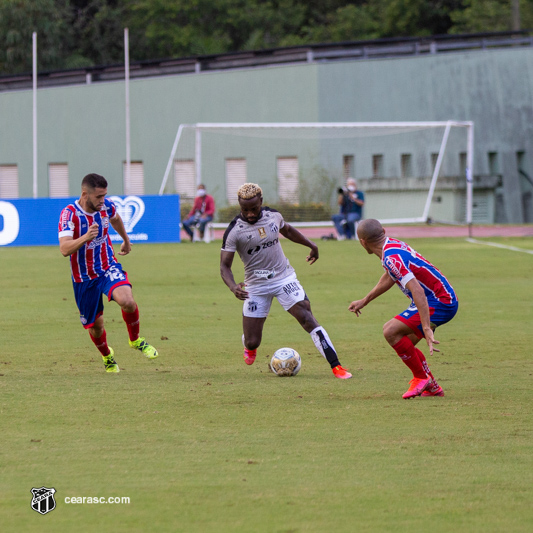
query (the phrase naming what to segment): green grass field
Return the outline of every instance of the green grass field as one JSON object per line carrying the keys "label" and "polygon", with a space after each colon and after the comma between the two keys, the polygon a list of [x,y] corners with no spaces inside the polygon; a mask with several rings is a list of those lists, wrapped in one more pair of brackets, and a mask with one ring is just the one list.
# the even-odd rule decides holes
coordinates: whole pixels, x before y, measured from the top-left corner
{"label": "green grass field", "polygon": [[[122,371],[119,375],[105,374],[100,356],[78,321],[67,261],[56,248],[0,248],[1,333],[3,346],[0,363],[0,531],[5,532],[309,532],[532,532],[533,524],[532,305],[533,257],[528,254],[468,243],[460,239],[414,239],[409,242],[442,270],[460,294],[459,316],[436,332],[442,351],[430,360],[435,375],[445,390],[445,398],[401,400],[411,375],[381,336],[382,324],[407,306],[408,301],[396,287],[370,305],[358,319],[346,310],[350,302],[365,295],[382,273],[379,261],[353,242],[319,242],[321,259],[312,267],[305,263],[306,249],[284,240],[282,244],[309,296],[315,316],[327,330],[345,366],[355,374],[353,380],[337,381],[299,324],[274,302],[256,364],[248,368],[242,361],[241,305],[219,278],[219,244],[139,245],[121,262],[129,274],[141,315],[141,333],[160,350],[159,360],[148,361],[128,347],[126,329],[116,303],[105,304],[106,332]],[[279,378],[267,371],[269,356],[281,346],[291,346],[302,354],[302,369],[296,378]],[[32,487],[55,487],[57,508],[43,517],[30,508]],[[130,497],[130,504],[66,504],[65,497]],[[533,250],[533,239],[489,239]],[[236,278],[242,279],[242,266],[236,258]]]}

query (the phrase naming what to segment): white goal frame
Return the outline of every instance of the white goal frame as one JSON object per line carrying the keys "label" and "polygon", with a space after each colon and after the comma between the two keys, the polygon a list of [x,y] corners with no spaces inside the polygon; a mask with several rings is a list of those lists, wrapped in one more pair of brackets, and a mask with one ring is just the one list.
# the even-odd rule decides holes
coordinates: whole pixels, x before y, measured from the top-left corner
{"label": "white goal frame", "polygon": [[466,161],[466,221],[467,225],[472,225],[473,191],[474,125],[473,121],[459,121],[450,120],[446,121],[408,122],[377,122],[287,123],[210,123],[180,124],[174,142],[159,191],[159,195],[163,194],[172,168],[174,159],[182,133],[185,128],[195,128],[195,160],[197,183],[201,183],[201,153],[202,149],[201,130],[232,129],[274,129],[307,128],[314,129],[357,128],[361,129],[368,128],[397,128],[412,129],[445,127],[436,163],[433,172],[423,213],[420,217],[389,219],[382,219],[382,223],[392,224],[403,223],[427,223],[431,205],[450,131],[452,127],[466,128],[467,132]]}

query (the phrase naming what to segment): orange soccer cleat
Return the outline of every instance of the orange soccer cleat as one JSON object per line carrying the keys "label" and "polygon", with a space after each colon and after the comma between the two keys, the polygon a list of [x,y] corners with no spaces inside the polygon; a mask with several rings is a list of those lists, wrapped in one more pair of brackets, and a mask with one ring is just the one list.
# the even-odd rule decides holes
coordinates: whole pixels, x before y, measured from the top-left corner
{"label": "orange soccer cleat", "polygon": [[410,382],[410,386],[408,390],[402,395],[403,399],[408,399],[413,398],[419,396],[427,389],[431,386],[431,379],[429,378],[421,379],[423,378],[413,378]]}
{"label": "orange soccer cleat", "polygon": [[350,373],[340,365],[338,365],[331,369],[335,377],[339,379],[347,379],[352,378],[352,374]]}

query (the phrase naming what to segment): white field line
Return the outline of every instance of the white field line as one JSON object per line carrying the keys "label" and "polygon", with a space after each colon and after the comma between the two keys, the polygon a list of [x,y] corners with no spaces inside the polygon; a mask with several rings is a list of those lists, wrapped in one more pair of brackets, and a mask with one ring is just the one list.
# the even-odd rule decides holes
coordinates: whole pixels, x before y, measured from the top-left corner
{"label": "white field line", "polygon": [[467,238],[466,241],[471,243],[491,246],[505,249],[518,252],[533,254],[533,250],[530,250],[501,244],[487,241],[480,241],[476,239],[471,238]]}

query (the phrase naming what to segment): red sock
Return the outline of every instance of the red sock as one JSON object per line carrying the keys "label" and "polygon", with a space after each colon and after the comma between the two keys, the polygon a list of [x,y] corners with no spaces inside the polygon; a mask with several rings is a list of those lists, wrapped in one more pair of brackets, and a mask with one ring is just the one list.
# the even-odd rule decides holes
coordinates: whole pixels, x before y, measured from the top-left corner
{"label": "red sock", "polygon": [[428,377],[427,376],[423,366],[416,352],[416,349],[411,340],[405,335],[399,342],[392,346],[404,363],[412,371],[414,378],[425,379]]}
{"label": "red sock", "polygon": [[427,375],[429,375],[433,380],[434,378],[431,372],[428,364],[424,354],[421,350],[415,347],[415,351]]}
{"label": "red sock", "polygon": [[136,341],[139,337],[140,324],[138,307],[136,307],[135,311],[131,313],[127,313],[122,310],[122,315],[125,322],[127,326],[130,341]]}
{"label": "red sock", "polygon": [[93,335],[89,333],[92,341],[103,356],[106,356],[110,354],[110,352],[109,348],[107,344],[106,333],[105,329],[103,333],[99,338],[93,337]]}

